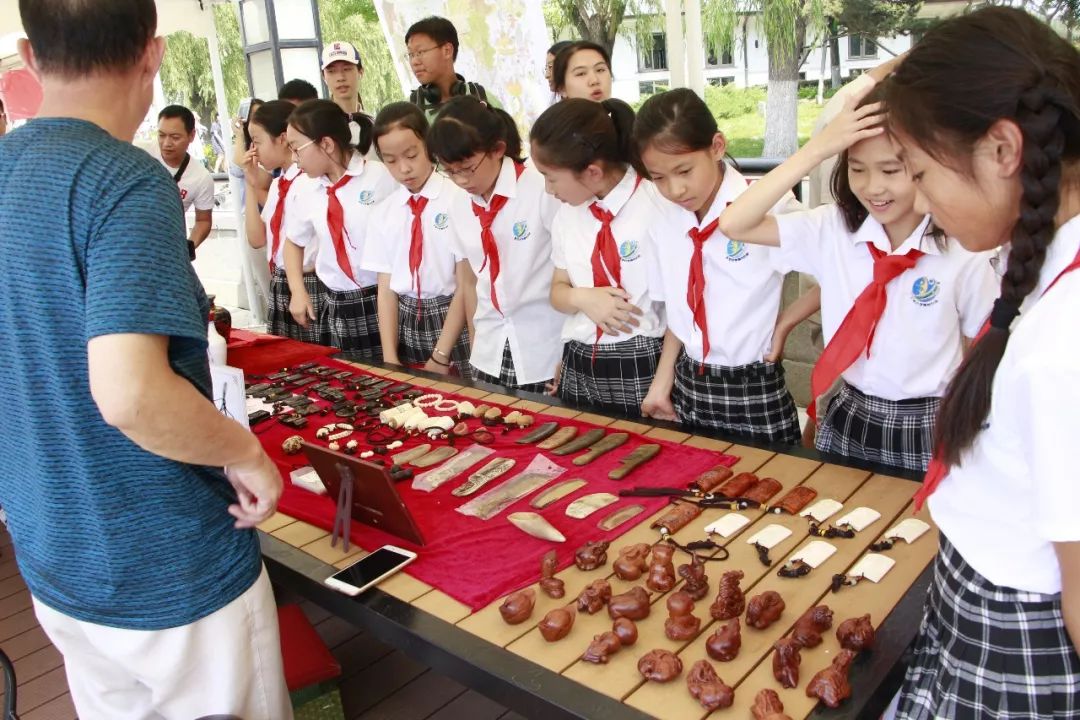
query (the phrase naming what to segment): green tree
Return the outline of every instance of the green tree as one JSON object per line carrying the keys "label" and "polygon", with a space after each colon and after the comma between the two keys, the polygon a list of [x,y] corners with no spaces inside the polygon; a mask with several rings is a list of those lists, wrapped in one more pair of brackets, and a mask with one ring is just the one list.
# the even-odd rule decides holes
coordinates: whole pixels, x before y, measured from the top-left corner
{"label": "green tree", "polygon": [[361,55],[364,68],[364,75],[360,88],[365,107],[370,112],[374,112],[388,103],[405,99],[398,79],[387,43],[372,0],[319,0],[320,25],[324,42],[335,41],[348,41],[356,46]]}
{"label": "green tree", "polygon": [[840,69],[839,38],[843,36],[860,36],[870,39],[914,31],[919,23],[918,14],[923,4],[922,0],[826,0],[827,28],[830,49],[831,83],[834,89],[841,84]]}
{"label": "green tree", "polygon": [[[634,40],[637,44],[651,47],[653,31],[663,28],[664,19],[661,0],[544,0],[543,11],[547,25],[552,31],[553,40],[558,39],[566,28],[573,28],[575,37],[601,44],[612,54],[616,38],[621,34]],[[623,22],[628,18],[633,18],[633,23],[628,25]]]}
{"label": "green tree", "polygon": [[[164,94],[168,102],[183,104],[198,113],[204,124],[209,125],[217,110],[215,89],[211,67],[208,40],[180,31],[167,36],[167,48],[160,72]],[[234,9],[230,6],[216,6],[214,10],[228,109],[233,113],[242,98],[248,95],[246,71],[241,45],[239,23]]]}

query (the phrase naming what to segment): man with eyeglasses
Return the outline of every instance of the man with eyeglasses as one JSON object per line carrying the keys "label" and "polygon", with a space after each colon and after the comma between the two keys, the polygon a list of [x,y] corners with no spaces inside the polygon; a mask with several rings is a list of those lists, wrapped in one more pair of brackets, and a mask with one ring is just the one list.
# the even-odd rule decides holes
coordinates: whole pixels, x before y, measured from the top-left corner
{"label": "man with eyeglasses", "polygon": [[441,17],[431,16],[414,23],[406,33],[407,60],[420,86],[412,91],[409,101],[424,110],[429,121],[433,121],[443,105],[454,96],[471,95],[495,107],[502,107],[480,84],[466,81],[462,75],[456,73],[454,64],[458,56],[459,41],[456,29],[450,21]]}

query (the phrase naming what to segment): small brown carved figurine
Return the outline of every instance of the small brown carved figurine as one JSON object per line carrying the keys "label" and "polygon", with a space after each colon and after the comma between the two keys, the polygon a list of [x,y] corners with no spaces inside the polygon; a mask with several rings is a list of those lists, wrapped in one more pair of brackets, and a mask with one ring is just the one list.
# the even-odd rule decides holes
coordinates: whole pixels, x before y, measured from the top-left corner
{"label": "small brown carved figurine", "polygon": [[578,598],[577,604],[578,610],[590,614],[594,614],[604,607],[611,597],[612,593],[609,583],[604,579],[599,579],[584,588]]}
{"label": "small brown carved figurine", "polygon": [[784,707],[782,702],[776,692],[771,689],[762,689],[757,693],[751,710],[754,720],[791,720],[790,716],[784,713]]}
{"label": "small brown carved figurine", "polygon": [[701,620],[692,614],[694,603],[690,595],[684,591],[679,591],[671,594],[666,603],[669,614],[668,618],[665,622],[665,636],[672,641],[684,641],[694,638],[700,630]]}
{"label": "small brown carved figurine", "polygon": [[616,576],[625,581],[637,581],[647,568],[647,557],[650,551],[650,546],[644,542],[621,548],[618,559],[614,562],[614,571]]}
{"label": "small brown carved figurine", "polygon": [[744,575],[741,570],[726,571],[721,578],[717,597],[710,607],[710,615],[716,620],[723,621],[740,616],[745,608],[745,596],[739,584]]}
{"label": "small brown carved figurine", "polygon": [[734,690],[720,679],[711,664],[706,660],[699,660],[691,668],[687,677],[687,684],[690,694],[708,711],[730,707],[734,700]]}
{"label": "small brown carved figurine", "polygon": [[770,590],[751,598],[747,606],[746,621],[748,625],[759,630],[764,630],[780,617],[786,605],[778,592]]}
{"label": "small brown carved figurine", "polygon": [[576,551],[575,556],[575,563],[580,570],[585,571],[589,571],[594,570],[606,564],[607,560],[606,550],[608,549],[609,543],[605,541],[593,541],[587,543]]}
{"label": "small brown carved figurine", "polygon": [[799,666],[801,662],[801,646],[794,638],[786,637],[777,641],[774,645],[774,651],[772,659],[773,676],[785,688],[794,688],[798,686],[799,678]]}
{"label": "small brown carved figurine", "polygon": [[682,663],[678,656],[668,650],[656,649],[650,651],[640,658],[638,664],[639,673],[647,680],[658,682],[668,682],[678,676],[682,671]]}
{"label": "small brown carved figurine", "polygon": [[527,589],[511,594],[503,602],[499,609],[503,619],[507,624],[514,625],[523,622],[530,617],[534,607],[536,594],[532,587]]}
{"label": "small brown carved figurine", "polygon": [[557,564],[557,556],[556,551],[552,550],[545,554],[542,560],[540,587],[545,594],[554,599],[561,599],[565,594],[564,581],[555,576]]}
{"label": "small brown carved figurine", "polygon": [[613,619],[625,617],[635,621],[641,620],[649,616],[651,606],[649,593],[640,586],[634,586],[627,592],[617,595],[613,595],[608,602],[608,615]]}
{"label": "small brown carved figurine", "polygon": [[841,647],[857,652],[872,649],[875,639],[875,632],[869,613],[860,617],[847,619],[838,626],[836,634]]}
{"label": "small brown carved figurine", "polygon": [[831,665],[816,673],[807,686],[806,693],[807,697],[816,697],[830,708],[837,708],[842,701],[850,697],[851,688],[847,678],[851,663],[857,653],[843,648],[834,658]]}
{"label": "small brown carved figurine", "polygon": [[547,642],[553,642],[563,639],[572,629],[576,616],[576,607],[572,604],[556,609],[549,612],[538,625],[541,634]]}
{"label": "small brown carved figurine", "polygon": [[707,639],[706,650],[709,656],[715,660],[725,662],[733,660],[737,655],[741,646],[741,627],[739,617],[734,617]]}
{"label": "small brown carved figurine", "polygon": [[618,637],[614,632],[608,631],[594,637],[592,641],[580,659],[585,661],[600,664],[606,664],[609,657],[621,648],[621,642]]}
{"label": "small brown carved figurine", "polygon": [[731,469],[725,466],[717,466],[704,472],[689,484],[689,488],[698,490],[703,493],[710,492],[725,481],[732,477],[734,473]]}
{"label": "small brown carved figurine", "polygon": [[650,562],[649,572],[646,584],[650,590],[660,593],[665,593],[672,589],[676,583],[675,569],[672,560],[675,548],[667,544],[662,543],[653,547]]}
{"label": "small brown carved figurine", "polygon": [[822,634],[832,626],[833,612],[826,605],[819,605],[811,608],[796,621],[792,633],[792,638],[804,648],[814,648],[822,642]]}
{"label": "small brown carved figurine", "polygon": [[626,617],[622,617],[615,620],[613,624],[613,631],[619,639],[624,647],[628,647],[633,645],[637,642],[638,634],[637,627],[633,621]]}
{"label": "small brown carved figurine", "polygon": [[685,581],[683,590],[689,594],[695,602],[702,600],[709,592],[708,578],[705,573],[704,562],[694,553],[689,564],[680,565],[677,572]]}

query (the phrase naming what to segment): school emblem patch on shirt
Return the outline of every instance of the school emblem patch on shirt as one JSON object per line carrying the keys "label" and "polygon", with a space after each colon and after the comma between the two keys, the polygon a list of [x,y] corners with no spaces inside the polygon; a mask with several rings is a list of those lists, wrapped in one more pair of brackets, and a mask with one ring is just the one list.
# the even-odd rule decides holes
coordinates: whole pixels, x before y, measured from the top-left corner
{"label": "school emblem patch on shirt", "polygon": [[528,238],[530,234],[528,229],[527,222],[522,220],[523,221],[518,221],[513,224],[512,229],[513,235],[515,240],[522,241]]}
{"label": "school emblem patch on shirt", "polygon": [[733,262],[738,262],[747,257],[749,253],[744,243],[732,240],[729,240],[726,247],[726,259]]}
{"label": "school emblem patch on shirt", "polygon": [[619,246],[620,259],[625,262],[631,262],[639,258],[639,242],[632,240],[622,242]]}
{"label": "school emblem patch on shirt", "polygon": [[437,213],[434,219],[434,226],[436,229],[443,230],[447,228],[449,223],[448,213]]}
{"label": "school emblem patch on shirt", "polygon": [[940,292],[940,284],[937,280],[925,276],[917,278],[912,287],[912,300],[919,305],[927,306],[935,303]]}
{"label": "school emblem patch on shirt", "polygon": [[365,205],[370,205],[374,204],[374,195],[373,191],[369,190],[365,190],[360,192],[359,196],[359,200],[360,204]]}

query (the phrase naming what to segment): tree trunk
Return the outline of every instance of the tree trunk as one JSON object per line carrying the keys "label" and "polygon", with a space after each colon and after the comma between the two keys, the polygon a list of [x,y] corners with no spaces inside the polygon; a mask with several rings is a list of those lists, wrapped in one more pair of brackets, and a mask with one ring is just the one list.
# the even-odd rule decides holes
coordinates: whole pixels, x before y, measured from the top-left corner
{"label": "tree trunk", "polygon": [[830,37],[829,45],[830,49],[831,71],[830,87],[834,90],[839,89],[842,84],[839,43],[839,36],[838,38],[839,27],[834,19],[830,19],[828,26],[828,30]]}
{"label": "tree trunk", "polygon": [[778,43],[768,43],[769,77],[766,107],[766,124],[763,157],[775,157],[786,158],[798,149],[797,122],[798,78],[806,36],[806,20],[800,20],[797,25],[796,48],[791,52],[784,52]]}

